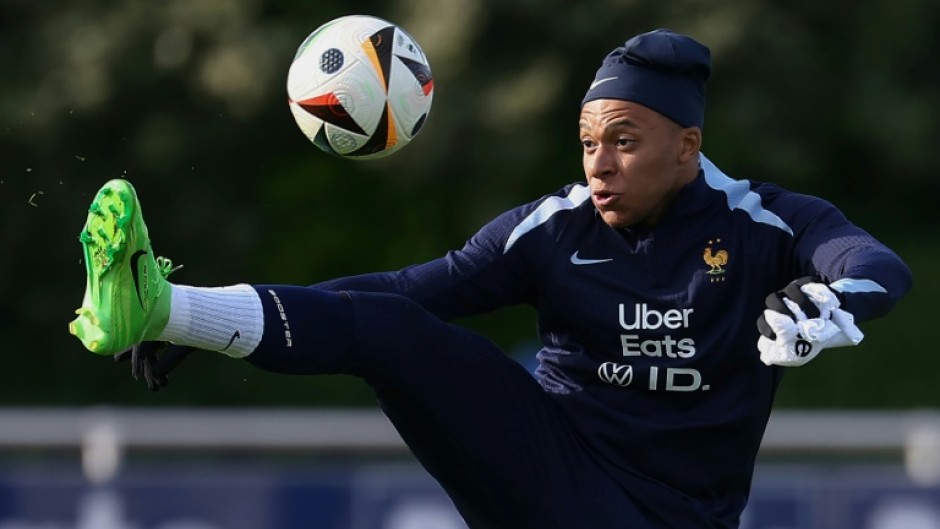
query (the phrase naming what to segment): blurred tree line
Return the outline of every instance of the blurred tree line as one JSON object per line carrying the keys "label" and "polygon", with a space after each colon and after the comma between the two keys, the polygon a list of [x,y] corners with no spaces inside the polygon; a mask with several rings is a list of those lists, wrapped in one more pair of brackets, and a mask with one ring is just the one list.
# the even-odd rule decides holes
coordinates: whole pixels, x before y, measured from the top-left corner
{"label": "blurred tree line", "polygon": [[[239,282],[308,284],[332,277],[400,267],[439,256],[457,246],[496,214],[582,178],[576,130],[579,102],[604,54],[633,34],[662,26],[688,33],[712,47],[714,65],[705,130],[705,152],[732,177],[770,181],[833,201],[854,221],[893,247],[915,270],[915,289],[889,318],[864,325],[868,338],[859,348],[830,351],[804,369],[789,371],[778,401],[779,406],[916,407],[940,405],[935,379],[940,359],[928,337],[940,292],[937,223],[940,74],[935,57],[940,48],[940,4],[932,0],[792,1],[723,0],[542,2],[531,0],[268,1],[256,0],[75,0],[54,2],[0,1],[0,234],[0,347],[0,405],[327,405],[372,403],[367,386],[349,377],[310,378],[269,375],[238,362],[207,354],[192,358],[172,377],[172,387],[154,396],[130,380],[128,367],[88,353],[66,330],[85,287],[78,236],[90,198],[106,179],[125,176],[135,184],[142,199],[155,251],[186,265],[173,279],[186,284],[219,285]],[[294,50],[311,30],[337,15],[374,14],[403,25],[425,48],[436,78],[435,102],[425,130],[408,148],[386,160],[356,163],[321,154],[297,129],[286,105],[285,78]],[[466,321],[509,351],[534,354],[534,316],[524,307]]]}

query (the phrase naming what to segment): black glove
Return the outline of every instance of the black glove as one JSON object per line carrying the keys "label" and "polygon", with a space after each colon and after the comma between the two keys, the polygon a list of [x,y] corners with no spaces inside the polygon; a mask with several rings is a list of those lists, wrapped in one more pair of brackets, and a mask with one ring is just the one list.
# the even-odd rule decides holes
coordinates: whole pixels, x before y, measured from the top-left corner
{"label": "black glove", "polygon": [[168,385],[168,373],[174,369],[183,359],[196,349],[194,347],[173,345],[164,341],[148,341],[133,346],[129,349],[114,355],[115,361],[131,361],[131,374],[135,381],[143,377],[151,391],[156,391]]}
{"label": "black glove", "polygon": [[[820,314],[819,308],[813,302],[799,287],[811,283],[825,283],[823,279],[817,276],[804,276],[791,282],[782,290],[769,294],[765,300],[766,308],[785,315],[797,321],[797,316],[784,304],[783,297],[793,301],[804,313],[808,319],[818,318]],[[762,311],[757,321],[757,326],[761,334],[771,340],[776,340],[776,335],[767,322]],[[832,291],[841,303],[845,303],[843,293]]]}

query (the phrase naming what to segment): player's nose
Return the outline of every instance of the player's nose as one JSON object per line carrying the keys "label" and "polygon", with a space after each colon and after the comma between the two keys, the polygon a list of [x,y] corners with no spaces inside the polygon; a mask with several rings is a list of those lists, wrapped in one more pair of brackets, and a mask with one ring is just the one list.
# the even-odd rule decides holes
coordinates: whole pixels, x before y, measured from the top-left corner
{"label": "player's nose", "polygon": [[604,178],[613,174],[616,172],[616,159],[614,149],[600,144],[591,154],[585,157],[584,164],[584,168],[586,175],[590,178]]}

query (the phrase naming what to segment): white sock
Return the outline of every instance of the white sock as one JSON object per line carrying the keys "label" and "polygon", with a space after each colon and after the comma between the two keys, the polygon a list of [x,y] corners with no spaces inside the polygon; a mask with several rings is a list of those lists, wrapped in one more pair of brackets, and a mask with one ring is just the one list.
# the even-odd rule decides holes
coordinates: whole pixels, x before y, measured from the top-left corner
{"label": "white sock", "polygon": [[260,342],[263,333],[264,319],[261,301],[255,289],[246,284],[212,288],[187,286],[173,284],[169,320],[166,327],[157,339],[219,352],[234,358],[242,358],[251,354]]}

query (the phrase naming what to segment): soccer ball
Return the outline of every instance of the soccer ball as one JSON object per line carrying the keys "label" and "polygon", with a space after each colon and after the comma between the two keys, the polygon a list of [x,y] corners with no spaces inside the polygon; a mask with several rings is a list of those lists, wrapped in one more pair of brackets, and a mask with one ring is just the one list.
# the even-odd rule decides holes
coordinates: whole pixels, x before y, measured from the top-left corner
{"label": "soccer ball", "polygon": [[373,16],[353,15],[335,19],[317,28],[300,45],[288,73],[287,86],[290,109],[301,130],[317,146],[331,154],[359,159],[370,159],[388,156],[409,143],[422,128],[430,109],[433,93],[433,80],[428,62],[422,50],[412,37],[397,25]]}

